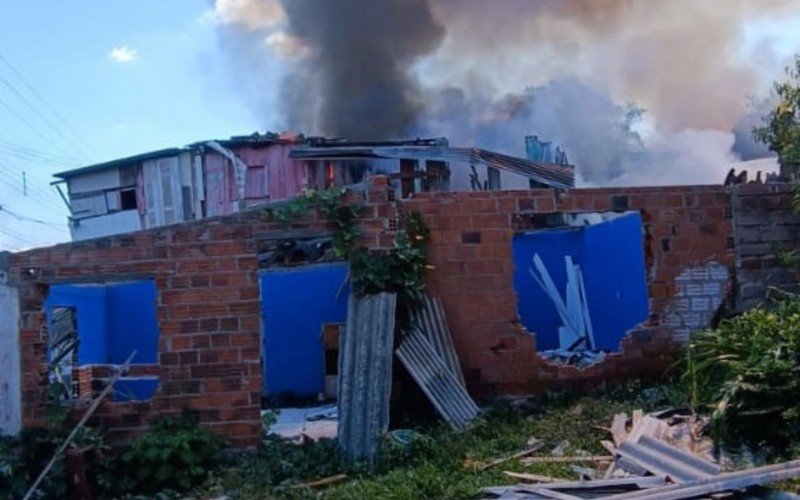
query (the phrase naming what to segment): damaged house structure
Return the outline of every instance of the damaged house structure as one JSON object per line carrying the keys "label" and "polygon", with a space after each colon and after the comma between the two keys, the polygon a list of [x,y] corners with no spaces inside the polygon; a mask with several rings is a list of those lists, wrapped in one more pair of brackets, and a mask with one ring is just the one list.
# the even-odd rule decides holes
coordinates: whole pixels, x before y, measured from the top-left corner
{"label": "damaged house structure", "polygon": [[398,198],[407,198],[421,192],[546,188],[568,189],[574,186],[574,168],[568,165],[552,162],[527,160],[481,149],[450,147],[446,139],[419,139],[406,141],[360,142],[267,133],[233,137],[227,140],[197,142],[184,147],[160,150],[57,173],[57,184],[66,184],[66,194],[62,195],[70,210],[70,227],[73,240],[83,240],[234,213],[265,202],[285,200],[298,195],[306,189],[321,190],[365,183],[374,175],[387,175]]}
{"label": "damaged house structure", "polygon": [[[403,176],[374,175],[347,199],[364,207],[358,225],[363,245],[372,250],[392,248],[410,212],[417,212],[429,228],[427,288],[442,306],[457,358],[447,360],[474,399],[481,401],[505,394],[528,395],[561,388],[579,389],[631,378],[659,377],[694,330],[704,328],[726,313],[750,307],[762,298],[768,286],[793,279],[780,266],[775,252],[800,237],[800,217],[791,211],[792,185],[689,186],[558,190],[537,188],[416,193],[410,198],[396,197]],[[92,421],[108,430],[112,442],[123,443],[142,433],[153,418],[192,408],[209,428],[227,437],[233,446],[251,446],[260,442],[262,403],[284,394],[314,398],[339,394],[342,331],[349,326],[347,264],[327,253],[295,259],[263,258],[272,249],[330,239],[333,231],[323,214],[312,212],[288,223],[269,217],[269,204],[225,213],[123,234],[0,255],[0,351],[4,355],[0,381],[0,424],[5,434],[44,423],[47,406],[46,388],[54,379],[69,388],[69,405],[77,411],[107,382],[113,369],[135,353],[127,375],[115,381],[113,394],[99,408]],[[308,161],[312,151],[326,161],[350,162],[355,158],[403,158],[405,148],[422,148],[433,161],[442,161],[445,146],[359,146],[360,150],[308,146],[288,148],[282,155],[292,161]],[[346,355],[360,363],[359,381],[370,382],[371,366],[387,371],[386,345],[350,343]],[[403,354],[403,366],[421,367],[417,353],[430,342],[418,338]],[[140,161],[183,166],[184,150]],[[167,186],[171,169],[157,167]],[[364,317],[365,330],[381,317]],[[126,186],[138,186],[136,178],[125,177]]]}

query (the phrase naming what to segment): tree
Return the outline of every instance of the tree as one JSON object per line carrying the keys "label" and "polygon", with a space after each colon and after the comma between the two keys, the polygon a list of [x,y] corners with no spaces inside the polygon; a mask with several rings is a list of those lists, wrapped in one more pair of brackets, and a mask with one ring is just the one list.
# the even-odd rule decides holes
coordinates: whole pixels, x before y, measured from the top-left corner
{"label": "tree", "polygon": [[782,176],[796,175],[800,160],[800,53],[795,56],[794,66],[786,67],[787,81],[774,83],[774,90],[778,98],[778,103],[768,116],[764,117],[765,126],[753,128],[753,132],[755,139],[768,145],[769,149],[777,153],[781,164],[781,172]]}

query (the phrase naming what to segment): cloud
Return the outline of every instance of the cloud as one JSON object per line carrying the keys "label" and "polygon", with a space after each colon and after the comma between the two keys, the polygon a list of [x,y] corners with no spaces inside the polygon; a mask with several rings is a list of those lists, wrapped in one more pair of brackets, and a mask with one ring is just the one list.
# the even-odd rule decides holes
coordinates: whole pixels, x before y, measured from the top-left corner
{"label": "cloud", "polygon": [[137,50],[124,45],[117,47],[113,48],[108,55],[108,58],[114,61],[122,63],[126,63],[134,61],[137,57]]}

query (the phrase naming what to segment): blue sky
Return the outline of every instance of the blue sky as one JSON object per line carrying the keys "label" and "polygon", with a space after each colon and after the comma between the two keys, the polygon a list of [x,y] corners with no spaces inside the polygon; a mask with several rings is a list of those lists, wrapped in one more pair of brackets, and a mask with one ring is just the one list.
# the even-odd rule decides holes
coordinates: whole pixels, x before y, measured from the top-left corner
{"label": "blue sky", "polygon": [[[185,144],[202,139],[226,137],[276,127],[256,118],[234,92],[227,74],[228,66],[218,50],[214,26],[207,14],[210,3],[194,0],[81,1],[5,0],[0,18],[0,122],[0,208],[0,250],[24,248],[68,239],[65,208],[56,191],[49,186],[53,172],[146,151]],[[23,195],[22,172],[27,176],[28,196]],[[26,85],[30,85],[45,102],[40,101]],[[109,57],[115,48],[116,59]],[[6,63],[10,63],[23,80]]]}

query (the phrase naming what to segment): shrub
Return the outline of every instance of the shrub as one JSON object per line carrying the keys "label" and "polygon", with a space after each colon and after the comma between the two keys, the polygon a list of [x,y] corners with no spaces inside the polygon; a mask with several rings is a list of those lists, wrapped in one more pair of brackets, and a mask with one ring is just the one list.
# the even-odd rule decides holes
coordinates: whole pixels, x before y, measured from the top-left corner
{"label": "shrub", "polygon": [[199,424],[194,414],[185,410],[180,419],[163,418],[154,421],[147,433],[136,439],[130,448],[119,457],[119,462],[114,468],[116,472],[115,489],[129,491],[139,494],[153,494],[163,490],[185,491],[203,481],[210,470],[221,462],[225,440]]}
{"label": "shrub", "polygon": [[762,438],[798,437],[799,433],[800,400],[796,397],[800,391],[800,301],[796,297],[751,310],[738,317],[724,321],[716,329],[695,333],[686,354],[684,379],[691,384],[693,398],[698,403],[714,403],[714,418],[719,430],[728,432],[734,430],[743,437]]}

